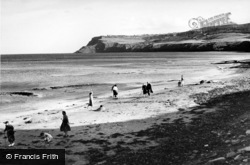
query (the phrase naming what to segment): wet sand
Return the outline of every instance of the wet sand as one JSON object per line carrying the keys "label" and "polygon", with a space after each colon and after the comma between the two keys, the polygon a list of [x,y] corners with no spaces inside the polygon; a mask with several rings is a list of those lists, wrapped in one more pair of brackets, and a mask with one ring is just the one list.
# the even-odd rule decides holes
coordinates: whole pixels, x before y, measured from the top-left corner
{"label": "wet sand", "polygon": [[[160,57],[152,59],[136,59],[128,64],[128,58],[122,62],[111,65],[115,59],[106,59],[106,64],[95,59],[85,65],[84,61],[68,63],[63,61],[39,63],[33,61],[27,65],[22,62],[18,64],[8,64],[2,61],[2,78],[1,101],[1,122],[8,120],[15,126],[17,139],[15,148],[43,148],[42,142],[38,136],[41,131],[45,130],[54,136],[53,143],[46,148],[66,148],[66,164],[94,164],[101,161],[103,164],[124,163],[130,164],[136,160],[138,164],[153,163],[154,157],[161,152],[159,146],[169,144],[167,153],[177,154],[181,147],[188,147],[187,139],[196,141],[195,137],[182,138],[178,141],[173,140],[174,136],[186,135],[186,125],[193,123],[207,113],[217,112],[220,108],[203,105],[215,98],[225,95],[249,90],[249,70],[245,68],[229,68],[240,65],[236,63],[224,64],[211,64],[227,59],[241,60],[250,57],[245,53],[237,58],[231,54],[224,57],[220,55],[208,58],[189,57],[189,61],[185,63],[186,58],[178,63],[178,58],[170,60]],[[63,138],[58,129],[61,123],[63,109],[67,112],[72,130],[69,138]],[[169,164],[192,162],[192,158],[179,159],[182,154],[189,154],[189,151],[184,151],[171,159],[167,156],[157,155],[168,160]],[[141,92],[142,82],[152,82],[154,93],[149,97],[142,97]],[[88,93],[92,88],[94,92],[94,106],[92,110],[86,106]],[[112,99],[110,89],[113,83],[117,83],[120,90],[118,99]],[[177,82],[181,74],[184,74],[185,87],[177,87]],[[92,111],[100,106],[104,105],[106,110],[98,112]],[[32,117],[32,123],[24,124],[24,118]],[[200,162],[208,161],[209,157],[195,156],[200,157]],[[198,85],[200,80],[208,80],[211,82]],[[5,148],[3,139],[0,143],[1,148]],[[150,155],[146,154],[152,149],[156,151]],[[166,61],[176,61],[171,66]],[[143,153],[147,155],[148,159],[142,158]],[[209,139],[204,138],[200,143],[204,142]],[[132,154],[138,152],[138,157]],[[24,72],[16,71],[21,68]],[[204,131],[200,136],[205,137]],[[130,162],[125,158],[131,157]],[[221,145],[214,145],[215,149]],[[203,150],[198,149],[202,155]],[[197,149],[191,148],[192,152]],[[201,125],[198,121],[197,127]],[[179,55],[179,59],[184,58]],[[176,130],[176,135],[172,132]]]}

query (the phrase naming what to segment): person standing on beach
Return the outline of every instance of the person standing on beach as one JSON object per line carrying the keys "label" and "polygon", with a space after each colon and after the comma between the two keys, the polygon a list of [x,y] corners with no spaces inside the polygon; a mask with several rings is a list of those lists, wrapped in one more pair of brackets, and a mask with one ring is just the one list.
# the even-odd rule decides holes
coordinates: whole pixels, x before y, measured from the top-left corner
{"label": "person standing on beach", "polygon": [[116,98],[117,98],[118,92],[118,88],[116,84],[114,86],[113,85],[111,90],[113,91],[113,97]]}
{"label": "person standing on beach", "polygon": [[[8,121],[4,122],[5,126],[4,134],[6,131],[7,133],[7,137],[10,144],[7,146],[14,146],[15,142],[14,144],[15,139],[14,132],[15,134],[14,129],[14,127],[10,124],[9,123]],[[6,139],[6,136],[5,137]]]}
{"label": "person standing on beach", "polygon": [[181,76],[181,80],[178,81],[178,87],[183,87],[184,85],[184,79],[182,74]]}
{"label": "person standing on beach", "polygon": [[148,92],[147,87],[144,83],[142,86],[142,91],[144,97]]}
{"label": "person standing on beach", "polygon": [[180,86],[184,86],[184,80],[183,75],[181,75]]}
{"label": "person standing on beach", "polygon": [[152,94],[153,92],[152,87],[150,83],[147,82],[147,90],[149,97],[151,92]]}
{"label": "person standing on beach", "polygon": [[60,129],[61,132],[62,130],[65,134],[64,137],[67,137],[68,135],[68,131],[72,130],[71,129],[69,125],[69,121],[65,111],[62,112],[63,117],[62,122]]}
{"label": "person standing on beach", "polygon": [[92,90],[89,94],[89,99],[88,108],[90,105],[92,110],[93,105],[93,94]]}

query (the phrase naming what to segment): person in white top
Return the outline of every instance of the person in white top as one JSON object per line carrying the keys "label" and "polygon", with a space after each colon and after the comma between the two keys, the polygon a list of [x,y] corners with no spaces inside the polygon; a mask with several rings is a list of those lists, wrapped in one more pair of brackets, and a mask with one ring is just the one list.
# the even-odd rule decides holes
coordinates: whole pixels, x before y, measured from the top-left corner
{"label": "person in white top", "polygon": [[51,142],[53,138],[51,134],[45,132],[41,132],[40,136],[43,138],[45,143],[50,143]]}
{"label": "person in white top", "polygon": [[114,96],[112,97],[117,98],[118,92],[118,88],[116,84],[112,87],[113,95]]}

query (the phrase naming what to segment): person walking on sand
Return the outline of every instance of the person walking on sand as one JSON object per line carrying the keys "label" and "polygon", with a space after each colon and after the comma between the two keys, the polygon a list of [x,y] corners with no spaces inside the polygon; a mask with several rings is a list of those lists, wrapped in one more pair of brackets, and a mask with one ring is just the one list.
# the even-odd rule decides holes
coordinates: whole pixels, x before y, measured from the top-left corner
{"label": "person walking on sand", "polygon": [[147,82],[147,92],[150,97],[150,93],[153,93],[152,87],[150,83]]}
{"label": "person walking on sand", "polygon": [[92,90],[89,94],[89,101],[87,109],[89,107],[90,105],[92,110],[93,105],[93,94]]}
{"label": "person walking on sand", "polygon": [[67,116],[65,111],[62,112],[63,117],[62,122],[60,129],[60,131],[64,132],[65,133],[64,137],[67,137],[68,135],[68,131],[71,131],[71,129],[69,125],[69,123],[68,116]]}
{"label": "person walking on sand", "polygon": [[144,83],[142,86],[142,91],[144,97],[148,92],[147,87]]}
{"label": "person walking on sand", "polygon": [[[14,132],[15,134],[14,129],[14,127],[10,124],[9,123],[8,121],[4,122],[5,126],[4,134],[6,131],[7,133],[7,137],[10,144],[7,146],[14,146],[15,142],[14,144],[15,139]],[[6,139],[6,136],[5,137]]]}
{"label": "person walking on sand", "polygon": [[116,98],[117,98],[118,92],[118,88],[116,84],[114,86],[113,85],[111,90],[113,91],[113,97]]}

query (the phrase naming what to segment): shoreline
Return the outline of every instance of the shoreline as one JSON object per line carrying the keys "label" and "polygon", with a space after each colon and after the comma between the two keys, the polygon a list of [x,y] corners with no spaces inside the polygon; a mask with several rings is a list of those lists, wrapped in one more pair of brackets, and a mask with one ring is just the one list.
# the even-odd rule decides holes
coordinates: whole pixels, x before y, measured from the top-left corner
{"label": "shoreline", "polygon": [[[97,109],[100,105],[104,105],[107,109],[106,113],[108,113],[107,120],[100,119],[100,121],[94,119],[99,117],[96,112],[92,112],[88,109],[86,109],[86,104],[88,101],[88,97],[86,96],[80,99],[77,95],[78,100],[75,97],[69,98],[62,97],[62,98],[45,99],[38,102],[34,102],[33,105],[28,104],[26,109],[23,105],[23,111],[19,112],[18,110],[10,112],[5,112],[4,117],[0,119],[0,122],[16,120],[16,123],[11,122],[19,129],[41,129],[48,128],[55,129],[57,124],[54,120],[60,123],[60,112],[63,110],[67,111],[71,119],[75,121],[73,125],[76,126],[82,126],[90,124],[99,124],[107,122],[121,122],[126,121],[130,119],[140,119],[147,118],[153,115],[168,113],[163,110],[164,106],[159,112],[152,112],[144,114],[139,113],[137,117],[131,116],[122,116],[117,114],[115,118],[111,117],[113,112],[111,111],[109,112],[110,109],[116,109],[117,102],[122,104],[126,101],[137,99],[144,99],[141,93],[141,85],[136,88],[133,84],[132,86],[127,86],[125,91],[119,91],[119,100],[113,100],[111,96],[111,91],[104,93],[100,95],[94,95],[95,105],[93,109]],[[220,70],[215,67],[214,69],[210,69],[205,71],[203,76],[195,77],[189,80],[187,78],[185,81],[185,86],[191,86],[195,84],[199,84],[200,80],[205,80],[209,81],[212,80],[218,82],[224,79],[231,78],[237,75],[236,70],[232,70],[228,69]],[[154,92],[152,97],[156,94],[163,93],[167,90],[171,91],[178,89],[177,84],[178,80],[169,80],[165,82],[160,82],[153,84],[152,83]],[[33,123],[29,125],[25,124],[22,118],[26,118],[33,117]],[[40,116],[44,114],[53,115],[43,120]],[[118,107],[120,113],[123,111],[124,107]],[[79,119],[79,115],[85,116],[84,120]],[[43,121],[44,125],[39,127],[42,119]],[[42,105],[44,105],[45,104],[50,108],[46,108]],[[133,113],[132,111],[128,113]],[[53,119],[53,121],[49,120]]]}
{"label": "shoreline", "polygon": [[[206,107],[194,97],[201,101],[205,98],[204,103],[213,98],[204,96],[203,92],[207,93],[215,98],[241,91],[249,89],[248,82],[250,78],[241,78],[237,79],[231,79],[221,82],[211,83],[207,83],[200,85],[191,85],[181,88],[170,89],[157,93],[149,98],[141,98],[129,101],[125,100],[125,104],[142,104],[147,105],[150,109],[154,109],[152,103],[157,103],[164,104],[168,109],[171,107],[178,110],[156,116],[152,116],[148,118],[131,120],[120,122],[89,124],[81,126],[73,126],[68,138],[63,138],[59,129],[39,129],[21,130],[17,129],[16,136],[17,137],[16,144],[13,148],[22,149],[28,148],[33,149],[43,149],[42,141],[38,136],[42,130],[51,133],[54,138],[52,144],[46,148],[66,148],[66,164],[92,164],[99,163],[103,164],[122,163],[133,161],[133,160],[140,164],[144,160],[153,163],[151,159],[144,159],[140,156],[151,154],[157,154],[162,145],[171,145],[173,138],[181,143],[176,146],[176,148],[189,144],[178,140],[179,139],[187,139],[187,129],[187,125],[193,125],[193,122],[200,121],[201,116],[208,114],[212,114],[216,115],[221,108]],[[196,164],[204,163],[212,158],[205,151],[217,149],[212,142],[211,147],[202,149],[202,143],[211,143],[201,138],[199,144],[201,148],[194,148],[189,151],[190,157],[182,159],[175,157],[169,159],[168,155],[177,154],[184,154],[178,150],[165,151],[169,163],[171,162],[179,163],[183,161],[187,164]],[[161,96],[174,95],[173,98],[180,95],[183,100],[169,100],[165,97]],[[188,136],[191,141],[194,137],[189,136],[198,131],[195,126],[192,134]],[[215,96],[209,91],[219,91]],[[5,148],[2,141],[0,141],[0,148]],[[123,156],[132,158],[130,160],[122,159]],[[100,114],[101,118],[105,112],[94,112]],[[192,106],[186,106],[191,102],[196,104]],[[239,143],[233,147],[242,148]],[[215,158],[219,156],[223,152],[216,154]],[[243,80],[247,86],[242,86]],[[199,129],[203,129],[207,122]],[[247,116],[240,118],[244,120]],[[216,140],[215,137],[209,140]],[[174,148],[172,145],[167,148]],[[196,154],[192,156],[194,150]],[[101,156],[96,157],[97,153]],[[177,129],[177,132],[171,132]],[[159,109],[159,105],[155,106]],[[250,117],[246,122],[250,121]],[[195,137],[196,139],[202,135]],[[153,149],[153,153],[149,152]],[[199,160],[199,163],[194,160]],[[69,117],[70,121],[73,119]],[[204,130],[212,128],[209,127]],[[182,96],[188,96],[185,98]]]}
{"label": "shoreline", "polygon": [[[45,131],[51,134],[54,138],[50,146],[46,146],[47,149],[52,149],[61,148],[66,150],[66,164],[112,164],[117,163],[119,164],[136,162],[137,164],[146,163],[157,163],[167,162],[170,164],[204,164],[209,161],[221,157],[233,164],[239,162],[228,158],[224,155],[235,149],[235,156],[241,155],[241,161],[247,159],[248,153],[238,153],[238,150],[250,145],[250,141],[244,132],[250,127],[250,115],[246,113],[246,108],[249,107],[247,100],[250,95],[249,90],[250,72],[249,68],[242,68],[230,69],[226,67],[218,72],[225,76],[217,75],[219,81],[201,84],[197,81],[190,83],[186,83],[184,87],[180,87],[166,88],[165,83],[154,87],[155,91],[151,97],[134,96],[141,90],[124,91],[124,97],[114,100],[107,96],[96,96],[95,100],[99,103],[105,105],[106,110],[99,112],[91,111],[83,108],[86,102],[81,99],[77,100],[70,100],[66,103],[59,102],[62,110],[56,104],[56,109],[36,111],[37,112],[28,111],[27,114],[18,118],[20,122],[24,122],[23,117],[33,116],[33,123],[16,126],[16,145],[12,148],[19,149],[44,149],[43,140],[38,137],[41,131]],[[69,133],[69,138],[63,138],[63,133],[58,130],[61,123],[61,111],[66,108],[72,130]],[[4,144],[3,134],[0,134],[0,148],[8,148]],[[242,139],[235,145],[234,140]],[[241,126],[241,120],[244,120],[244,127]],[[39,124],[47,127],[38,128]],[[177,84],[176,80],[169,83]],[[45,121],[45,116],[51,117]],[[235,122],[237,127],[231,127]],[[227,133],[231,130],[230,137]],[[226,140],[230,140],[230,142],[225,143]],[[239,106],[243,108],[239,111]],[[183,148],[188,148],[188,150],[183,150]],[[219,148],[224,147],[223,151]],[[213,152],[214,156],[210,157]]]}

